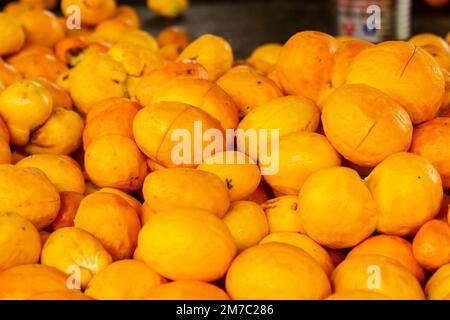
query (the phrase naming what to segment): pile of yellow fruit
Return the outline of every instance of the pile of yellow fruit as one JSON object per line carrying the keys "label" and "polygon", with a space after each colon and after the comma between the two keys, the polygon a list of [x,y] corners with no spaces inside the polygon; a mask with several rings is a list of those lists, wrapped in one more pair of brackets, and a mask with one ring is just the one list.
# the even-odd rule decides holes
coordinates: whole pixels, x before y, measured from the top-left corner
{"label": "pile of yellow fruit", "polygon": [[[7,4],[0,19],[0,299],[419,299],[450,299],[450,41],[431,34],[420,34],[407,41],[386,42],[376,45],[356,39],[338,38],[316,31],[299,32],[283,44],[267,44],[257,48],[246,61],[234,61],[232,49],[225,39],[208,33],[192,41],[184,29],[173,27],[163,30],[156,38],[141,29],[138,15],[131,6],[117,6],[114,0],[62,0],[62,12],[72,5],[80,6],[82,29],[67,30],[66,19],[49,12],[56,0],[24,0]],[[201,121],[204,129],[279,130],[279,170],[273,175],[261,175],[264,164],[241,150],[228,149],[203,159],[201,164],[175,165],[171,156],[176,143],[169,138],[177,128],[193,132],[195,121]],[[223,162],[224,158],[248,160],[243,164]]]}

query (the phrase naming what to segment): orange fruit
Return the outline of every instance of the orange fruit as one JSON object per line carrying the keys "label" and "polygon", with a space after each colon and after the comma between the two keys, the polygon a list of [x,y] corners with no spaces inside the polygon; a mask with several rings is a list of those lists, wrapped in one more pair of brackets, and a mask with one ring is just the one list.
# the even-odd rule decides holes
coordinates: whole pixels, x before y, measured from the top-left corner
{"label": "orange fruit", "polygon": [[282,196],[278,197],[268,200],[261,205],[266,214],[269,226],[270,232],[271,233],[282,231],[303,232],[298,204],[299,201],[298,196],[290,195],[286,196]]}
{"label": "orange fruit", "polygon": [[425,287],[425,292],[429,300],[439,300],[446,299],[450,293],[450,264],[445,264],[436,271],[431,277]]}
{"label": "orange fruit", "polygon": [[81,201],[84,197],[84,195],[79,193],[68,191],[70,192],[60,192],[60,202],[61,202],[59,211],[57,216],[53,222],[52,221],[51,228],[54,230],[65,227],[74,227],[74,219],[76,215],[77,210]]}
{"label": "orange fruit", "polygon": [[25,12],[19,16],[19,20],[25,32],[26,38],[26,43],[29,45],[40,45],[53,48],[57,42],[65,36],[65,30],[59,22],[57,16],[50,11],[37,8]]}
{"label": "orange fruit", "polygon": [[94,300],[94,299],[80,292],[72,290],[66,290],[64,291],[55,291],[47,292],[36,294],[28,298],[28,300],[82,300]]}
{"label": "orange fruit", "polygon": [[5,56],[12,53],[19,51],[23,46],[25,42],[25,33],[23,29],[18,21],[12,17],[4,13],[0,13],[0,35],[2,39],[2,42],[0,46],[0,56]]}
{"label": "orange fruit", "polygon": [[173,282],[162,284],[153,288],[145,298],[149,300],[229,300],[228,295],[221,289],[209,283],[198,281],[173,281]]}

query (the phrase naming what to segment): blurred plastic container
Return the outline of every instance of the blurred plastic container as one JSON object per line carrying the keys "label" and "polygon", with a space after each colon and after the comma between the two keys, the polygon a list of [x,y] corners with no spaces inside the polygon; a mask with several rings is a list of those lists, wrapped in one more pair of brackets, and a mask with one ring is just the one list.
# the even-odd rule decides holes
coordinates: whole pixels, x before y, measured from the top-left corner
{"label": "blurred plastic container", "polygon": [[336,15],[337,29],[337,35],[345,35],[366,40],[373,42],[378,42],[397,39],[402,40],[409,38],[411,31],[411,0],[333,0]]}

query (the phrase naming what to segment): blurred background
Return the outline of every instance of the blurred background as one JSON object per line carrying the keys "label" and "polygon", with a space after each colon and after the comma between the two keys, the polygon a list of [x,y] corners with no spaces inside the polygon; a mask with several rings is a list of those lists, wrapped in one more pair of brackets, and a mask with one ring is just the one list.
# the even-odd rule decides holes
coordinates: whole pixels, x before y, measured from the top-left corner
{"label": "blurred background", "polygon": [[[143,23],[142,28],[155,35],[165,27],[172,25],[177,25],[185,27],[193,38],[205,33],[212,33],[225,37],[232,45],[238,58],[245,58],[256,46],[269,42],[285,42],[290,36],[299,31],[307,29],[320,30],[334,35],[347,34],[368,39],[375,42],[389,39],[406,38],[411,34],[431,32],[444,37],[450,30],[450,9],[449,0],[286,0],[191,0],[189,8],[182,16],[174,19],[168,19],[156,16],[147,9],[145,0],[134,1],[118,0],[119,3],[128,4],[137,8]],[[377,3],[382,9],[382,18],[383,26],[382,30],[373,32],[361,29],[361,17],[367,18],[367,13],[360,10],[366,8],[372,3]],[[0,0],[2,6],[11,1]]]}

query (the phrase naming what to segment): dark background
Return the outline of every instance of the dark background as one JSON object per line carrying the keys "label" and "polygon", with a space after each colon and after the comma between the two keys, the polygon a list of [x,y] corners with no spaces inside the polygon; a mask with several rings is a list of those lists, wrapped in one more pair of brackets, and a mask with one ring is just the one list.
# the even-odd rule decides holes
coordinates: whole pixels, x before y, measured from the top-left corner
{"label": "dark background", "polygon": [[[244,58],[258,45],[269,42],[284,42],[292,35],[300,30],[311,29],[323,31],[335,35],[335,18],[331,0],[191,0],[191,5],[185,14],[178,19],[168,20],[154,16],[145,6],[145,0],[129,1],[117,1],[130,4],[138,8],[142,21],[142,27],[155,35],[164,27],[175,24],[186,27],[193,37],[206,33],[211,33],[223,36],[230,41],[238,58]],[[450,7],[442,9],[434,9],[425,4],[423,0],[413,0],[413,9],[412,30],[413,34],[424,32],[431,32],[443,36],[450,31]],[[1,5],[9,1],[0,0]]]}

